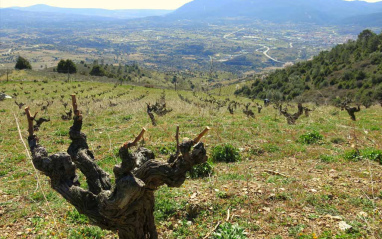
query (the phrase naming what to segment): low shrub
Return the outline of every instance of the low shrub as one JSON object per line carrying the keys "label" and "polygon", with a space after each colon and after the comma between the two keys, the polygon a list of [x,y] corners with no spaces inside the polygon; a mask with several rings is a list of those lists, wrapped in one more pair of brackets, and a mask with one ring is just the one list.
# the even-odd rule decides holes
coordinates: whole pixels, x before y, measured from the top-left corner
{"label": "low shrub", "polygon": [[355,162],[362,160],[362,157],[359,150],[355,149],[351,149],[353,150],[346,151],[343,156],[345,160],[347,160]]}
{"label": "low shrub", "polygon": [[369,148],[367,149],[363,149],[361,155],[362,153],[363,158],[367,158],[368,159],[379,163],[382,164],[382,152],[381,150],[377,150],[373,148]]}
{"label": "low shrub", "polygon": [[382,164],[382,151],[372,148],[368,148],[363,150],[354,149],[347,151],[343,154],[344,159],[351,161],[359,161],[363,159],[368,159],[379,163]]}
{"label": "low shrub", "polygon": [[190,177],[194,179],[197,178],[208,177],[208,176],[213,174],[213,164],[211,160],[208,160],[207,162],[200,164],[194,166],[188,173]]}
{"label": "low shrub", "polygon": [[227,163],[232,162],[236,162],[241,160],[241,156],[240,155],[239,150],[230,144],[226,144],[224,145],[219,145],[213,148],[212,151],[212,158],[213,162],[225,162]]}
{"label": "low shrub", "polygon": [[302,143],[303,144],[313,144],[318,142],[323,139],[323,136],[317,132],[315,131],[309,133],[301,135],[299,138],[298,142]]}

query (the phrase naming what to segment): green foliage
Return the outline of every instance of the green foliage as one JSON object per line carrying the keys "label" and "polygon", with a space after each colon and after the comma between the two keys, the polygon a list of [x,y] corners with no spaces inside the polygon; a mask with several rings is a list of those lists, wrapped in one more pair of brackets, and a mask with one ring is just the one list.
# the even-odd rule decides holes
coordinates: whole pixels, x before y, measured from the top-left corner
{"label": "green foliage", "polygon": [[155,219],[160,220],[165,220],[167,219],[176,213],[178,209],[180,209],[179,205],[176,203],[175,203],[173,199],[169,198],[165,198],[161,200],[156,199],[155,210]]}
{"label": "green foliage", "polygon": [[209,176],[213,174],[213,164],[211,160],[208,160],[207,162],[200,164],[194,166],[189,172],[189,176],[194,179],[196,178],[200,178]]}
{"label": "green foliage", "polygon": [[362,160],[362,157],[359,150],[355,149],[351,149],[353,150],[346,151],[343,156],[344,158],[344,159],[355,162],[358,161]]}
{"label": "green foliage", "polygon": [[95,239],[101,239],[105,237],[106,233],[106,231],[104,231],[98,227],[88,226],[90,227],[84,227],[77,229],[71,230],[69,234],[69,239],[86,239],[90,238]]}
{"label": "green foliage", "polygon": [[93,76],[106,76],[107,74],[103,67],[99,66],[100,65],[97,65],[93,66],[93,67],[89,74]]}
{"label": "green foliage", "polygon": [[227,223],[223,223],[225,224],[220,225],[216,231],[216,232],[213,233],[212,238],[217,239],[239,239],[248,238],[243,228],[242,228],[236,224]]}
{"label": "green foliage", "polygon": [[66,59],[68,60],[60,60],[60,61],[57,66],[57,69],[56,69],[58,73],[67,73],[72,74],[77,72],[77,68],[75,64],[72,60]]}
{"label": "green foliage", "polygon": [[168,155],[176,152],[176,149],[174,145],[172,144],[168,145],[163,145],[159,147],[159,153],[164,155]]}
{"label": "green foliage", "polygon": [[24,58],[20,56],[19,56],[16,63],[15,68],[16,69],[22,70],[23,69],[32,69],[32,68],[29,61]]}
{"label": "green foliage", "polygon": [[294,226],[289,228],[289,236],[293,236],[295,237],[307,227],[306,225],[300,224],[301,225]]}
{"label": "green foliage", "polygon": [[338,90],[351,91],[363,96],[359,98],[360,102],[368,107],[372,102],[377,100],[379,93],[371,94],[368,92],[373,91],[378,87],[381,87],[382,77],[381,78],[382,71],[380,68],[376,69],[382,58],[380,46],[382,42],[382,34],[378,35],[369,30],[364,30],[358,37],[357,41],[349,41],[345,44],[337,45],[330,51],[324,51],[317,55],[311,61],[299,62],[292,66],[273,72],[265,79],[255,78],[251,86],[246,85],[235,91],[235,94],[242,95],[252,98],[273,98],[275,92],[281,94],[281,98],[277,93],[276,102],[279,98],[284,99],[293,99],[303,94],[305,100],[309,97],[313,100],[318,101],[323,99],[316,98],[315,94],[304,94],[306,91],[323,89],[333,86],[338,89],[335,91],[322,91],[329,96],[334,96],[334,92],[338,92]]}
{"label": "green foliage", "polygon": [[331,139],[330,138],[330,142],[334,144],[341,144],[346,142],[346,140],[342,138],[338,137],[336,137]]}
{"label": "green foliage", "polygon": [[251,148],[249,152],[250,154],[255,156],[259,156],[264,154],[264,149],[263,149],[259,147],[255,147]]}
{"label": "green foliage", "polygon": [[177,195],[174,191],[169,188],[163,186],[160,190],[156,191],[155,198],[154,216],[156,221],[164,221],[176,214],[180,210],[185,208],[186,203],[184,201],[174,200],[175,196],[177,196]]}
{"label": "green foliage", "polygon": [[320,155],[320,157],[319,157],[321,162],[328,163],[334,162],[335,160],[334,156],[330,155]]}
{"label": "green foliage", "polygon": [[346,160],[352,161],[356,162],[364,159],[368,159],[379,163],[382,164],[382,151],[380,150],[375,149],[371,148],[366,148],[368,149],[361,150],[361,151],[357,149],[353,149],[345,152],[343,156]]}
{"label": "green foliage", "polygon": [[223,145],[219,145],[213,148],[212,151],[212,158],[213,162],[225,162],[227,163],[232,162],[236,162],[241,160],[241,157],[238,149],[233,146],[234,145],[229,144],[225,144]]}
{"label": "green foliage", "polygon": [[301,135],[299,138],[298,142],[302,143],[303,144],[313,144],[318,142],[323,139],[323,136],[317,132],[315,131],[309,133]]}
{"label": "green foliage", "polygon": [[381,164],[382,164],[382,152],[381,150],[377,150],[373,148],[367,148],[369,149],[362,150],[362,155],[363,157],[373,161],[375,161]]}
{"label": "green foliage", "polygon": [[68,211],[66,215],[68,221],[73,222],[71,223],[81,224],[85,224],[89,222],[88,218],[84,215],[79,213],[76,209],[71,210],[73,211]]}

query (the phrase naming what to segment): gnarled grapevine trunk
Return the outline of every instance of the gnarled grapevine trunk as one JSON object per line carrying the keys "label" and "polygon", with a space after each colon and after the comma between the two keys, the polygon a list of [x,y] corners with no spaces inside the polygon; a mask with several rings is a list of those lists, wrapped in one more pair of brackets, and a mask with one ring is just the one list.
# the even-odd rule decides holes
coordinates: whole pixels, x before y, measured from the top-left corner
{"label": "gnarled grapevine trunk", "polygon": [[349,115],[351,119],[351,120],[356,121],[356,118],[355,113],[360,111],[360,107],[359,105],[356,107],[350,107],[346,105],[345,107],[344,107],[347,112]]}
{"label": "gnarled grapevine trunk", "polygon": [[[60,153],[48,155],[46,149],[38,143],[38,138],[33,133],[33,120],[27,107],[26,110],[29,123],[29,135],[28,140],[35,167],[51,179],[51,187],[59,193],[81,213],[87,215],[92,223],[104,229],[117,231],[120,238],[158,238],[154,221],[154,191],[165,184],[171,187],[180,187],[186,179],[186,174],[194,165],[205,162],[207,158],[203,143],[198,142],[206,131],[193,140],[186,141],[178,145],[178,154],[170,156],[169,162],[161,162],[154,160],[154,155],[150,150],[140,147],[134,152],[130,152],[130,147],[135,146],[143,135],[144,131],[137,138],[134,142],[123,145],[119,151],[119,157],[123,160],[121,164],[114,166],[115,183],[113,187],[109,175],[96,164],[94,156],[87,144],[86,135],[81,131],[82,125],[82,117],[78,110],[74,96],[73,105],[75,115],[73,125],[70,129],[70,138],[72,142],[66,153]],[[77,167],[87,178],[88,190],[81,188],[76,173]]]}
{"label": "gnarled grapevine trunk", "polygon": [[282,110],[280,106],[280,113],[285,116],[289,125],[293,125],[297,122],[296,121],[303,113],[304,108],[303,107],[301,103],[299,103],[298,106],[298,111],[296,113],[292,114],[288,113],[287,110]]}

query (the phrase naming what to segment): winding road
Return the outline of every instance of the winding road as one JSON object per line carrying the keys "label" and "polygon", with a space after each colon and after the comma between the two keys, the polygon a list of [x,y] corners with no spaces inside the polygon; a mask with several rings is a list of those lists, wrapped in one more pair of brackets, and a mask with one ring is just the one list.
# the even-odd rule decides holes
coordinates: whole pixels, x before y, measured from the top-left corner
{"label": "winding road", "polygon": [[277,60],[278,59],[272,58],[272,57],[268,55],[268,50],[269,52],[270,48],[266,46],[262,46],[266,48],[266,49],[263,53],[266,57],[276,62],[281,63],[285,63]]}

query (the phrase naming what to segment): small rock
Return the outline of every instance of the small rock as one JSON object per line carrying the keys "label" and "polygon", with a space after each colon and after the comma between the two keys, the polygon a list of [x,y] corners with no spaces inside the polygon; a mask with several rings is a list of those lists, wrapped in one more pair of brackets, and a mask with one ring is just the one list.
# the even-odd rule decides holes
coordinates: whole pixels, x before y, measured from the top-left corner
{"label": "small rock", "polygon": [[265,207],[261,209],[266,212],[270,212],[272,210],[268,207]]}
{"label": "small rock", "polygon": [[342,220],[342,217],[338,216],[333,216],[328,214],[324,216],[327,218],[329,218],[335,220]]}
{"label": "small rock", "polygon": [[329,176],[334,179],[338,179],[339,177],[339,175],[336,170],[332,169],[329,171]]}
{"label": "small rock", "polygon": [[348,224],[344,221],[340,221],[338,225],[340,230],[342,231],[346,231],[351,229],[352,227],[352,226]]}
{"label": "small rock", "polygon": [[274,200],[276,197],[277,196],[273,193],[271,193],[268,198],[268,200]]}
{"label": "small rock", "polygon": [[363,218],[367,218],[368,216],[368,214],[366,212],[362,211],[358,213],[358,216]]}

